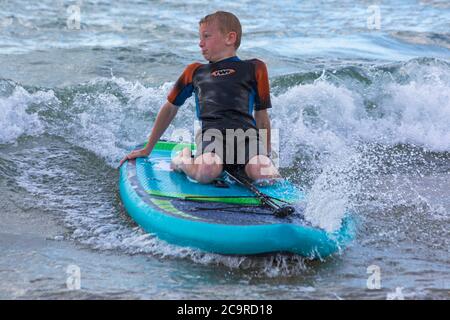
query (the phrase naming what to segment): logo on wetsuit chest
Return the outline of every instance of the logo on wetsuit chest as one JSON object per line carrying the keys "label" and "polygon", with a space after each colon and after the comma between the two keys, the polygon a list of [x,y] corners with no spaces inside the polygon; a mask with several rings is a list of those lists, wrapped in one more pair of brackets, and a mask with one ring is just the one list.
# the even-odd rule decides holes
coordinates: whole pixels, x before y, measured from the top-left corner
{"label": "logo on wetsuit chest", "polygon": [[222,70],[217,70],[212,72],[211,75],[215,77],[222,76],[224,76],[229,75],[234,73],[236,71],[233,69],[220,69]]}

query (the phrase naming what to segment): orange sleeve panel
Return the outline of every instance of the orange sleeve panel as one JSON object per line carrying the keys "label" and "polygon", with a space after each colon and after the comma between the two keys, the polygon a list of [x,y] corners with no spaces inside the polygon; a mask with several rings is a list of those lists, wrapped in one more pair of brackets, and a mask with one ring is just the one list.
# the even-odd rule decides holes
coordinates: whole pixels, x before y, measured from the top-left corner
{"label": "orange sleeve panel", "polygon": [[270,91],[269,81],[268,76],[267,68],[264,62],[258,59],[254,59],[255,67],[255,73],[257,93],[256,99],[255,110],[260,110],[264,109],[271,108]]}
{"label": "orange sleeve panel", "polygon": [[192,81],[194,73],[197,68],[203,64],[200,63],[193,63],[188,65],[182,74],[178,79],[166,99],[171,103],[175,105],[180,106],[185,102],[185,100],[191,96],[193,91],[193,86]]}

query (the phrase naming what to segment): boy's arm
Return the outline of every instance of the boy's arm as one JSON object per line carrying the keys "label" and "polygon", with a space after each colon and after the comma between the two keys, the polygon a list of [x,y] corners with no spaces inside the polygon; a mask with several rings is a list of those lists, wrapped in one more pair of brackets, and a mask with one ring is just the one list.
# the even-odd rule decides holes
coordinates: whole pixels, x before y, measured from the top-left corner
{"label": "boy's arm", "polygon": [[266,108],[262,110],[259,110],[254,113],[257,128],[260,129],[265,129],[266,135],[266,140],[265,138],[264,140],[265,136],[262,131],[260,133],[263,139],[263,143],[266,143],[266,149],[269,156],[270,156],[271,152],[271,127],[269,115]]}
{"label": "boy's arm", "polygon": [[168,127],[178,111],[179,107],[167,101],[161,108],[157,116],[151,133],[145,148],[133,151],[129,154],[124,157],[120,162],[119,167],[127,160],[129,160],[140,157],[145,157],[149,155],[157,142],[163,134]]}
{"label": "boy's arm", "polygon": [[254,116],[256,123],[257,128],[260,130],[265,128],[265,132],[260,132],[262,138],[269,156],[271,155],[271,126],[269,116],[267,109],[271,108],[270,89],[269,79],[266,65],[263,61],[256,59],[252,60],[255,66],[256,91],[257,93],[255,103],[255,109]]}
{"label": "boy's arm", "polygon": [[168,127],[176,115],[179,109],[179,107],[167,101],[161,108],[157,116],[151,133],[149,137],[148,142],[145,148],[144,148],[146,155],[149,155],[153,149],[155,145]]}
{"label": "boy's arm", "polygon": [[180,106],[184,103],[186,99],[192,95],[194,89],[193,86],[192,81],[194,73],[201,64],[199,63],[195,63],[188,65],[176,82],[168,96],[168,100],[161,108],[158,114],[147,144],[145,148],[131,152],[120,161],[119,167],[127,160],[128,160],[140,157],[145,157],[150,154],[158,140],[163,134],[177,113]]}

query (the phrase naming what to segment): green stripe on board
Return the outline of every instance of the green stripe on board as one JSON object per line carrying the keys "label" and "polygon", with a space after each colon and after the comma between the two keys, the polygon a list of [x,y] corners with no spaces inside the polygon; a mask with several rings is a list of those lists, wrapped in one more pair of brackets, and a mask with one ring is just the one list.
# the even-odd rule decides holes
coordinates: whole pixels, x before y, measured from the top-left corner
{"label": "green stripe on board", "polygon": [[[171,141],[158,141],[155,146],[154,149],[155,150],[170,151],[176,147],[180,148],[180,150],[186,147],[189,147],[192,151],[195,150],[195,144],[184,143],[180,143]],[[147,142],[144,143],[144,149],[147,144]]]}
{"label": "green stripe on board", "polygon": [[202,220],[200,218],[193,216],[179,210],[172,205],[169,200],[155,199],[151,199],[152,202],[157,206],[165,211],[169,212],[173,214],[187,218],[198,220]]}
{"label": "green stripe on board", "polygon": [[260,205],[261,201],[258,198],[249,196],[250,197],[206,197],[199,195],[185,194],[168,192],[164,192],[152,190],[145,191],[150,195],[163,197],[194,201],[201,201],[214,202],[235,204],[250,205]]}

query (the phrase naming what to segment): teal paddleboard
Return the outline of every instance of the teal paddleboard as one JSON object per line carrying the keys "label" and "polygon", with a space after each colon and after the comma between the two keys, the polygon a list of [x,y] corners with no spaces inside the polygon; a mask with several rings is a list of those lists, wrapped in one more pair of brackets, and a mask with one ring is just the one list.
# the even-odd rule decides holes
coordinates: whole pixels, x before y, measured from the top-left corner
{"label": "teal paddleboard", "polygon": [[[218,183],[200,184],[190,179],[184,174],[170,170],[171,154],[187,146],[194,150],[194,145],[181,145],[174,142],[159,141],[148,158],[139,158],[128,161],[120,168],[120,194],[124,207],[133,220],[146,231],[172,244],[200,249],[209,252],[224,254],[245,255],[279,252],[288,252],[311,258],[323,258],[343,248],[354,237],[354,224],[351,216],[345,217],[339,230],[333,233],[311,226],[304,218],[300,208],[295,214],[282,218],[275,216],[270,208],[265,207],[255,194],[232,180],[224,173]],[[259,190],[281,204],[292,203],[299,209],[305,197],[303,192],[288,181],[284,180],[271,186],[258,186]]]}

